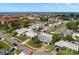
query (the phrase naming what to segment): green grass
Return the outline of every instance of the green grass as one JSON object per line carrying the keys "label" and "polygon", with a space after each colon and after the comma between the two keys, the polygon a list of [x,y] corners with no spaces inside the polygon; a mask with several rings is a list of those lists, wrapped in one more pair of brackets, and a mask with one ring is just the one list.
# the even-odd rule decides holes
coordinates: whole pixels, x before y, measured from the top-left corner
{"label": "green grass", "polygon": [[14,45],[6,40],[6,39],[3,40],[11,46],[14,47]]}
{"label": "green grass", "polygon": [[31,39],[28,43],[27,41],[27,44],[35,48],[38,48],[42,46],[42,43],[34,43]]}
{"label": "green grass", "polygon": [[27,39],[26,36],[22,35],[18,36],[15,37],[22,41],[25,41]]}
{"label": "green grass", "polygon": [[22,52],[18,49],[17,48],[16,53],[17,55],[21,53]]}
{"label": "green grass", "polygon": [[9,55],[12,55],[17,54],[17,55],[21,53],[22,52],[18,49],[15,50],[9,53]]}
{"label": "green grass", "polygon": [[2,41],[0,41],[0,50],[3,50],[11,48],[10,47]]}
{"label": "green grass", "polygon": [[55,46],[52,44],[50,45],[49,45],[45,48],[47,49],[45,50],[49,52],[53,50]]}
{"label": "green grass", "polygon": [[4,31],[6,32],[2,32],[5,34],[9,36],[10,38],[11,36],[12,38],[11,33]]}
{"label": "green grass", "polygon": [[70,49],[64,49],[60,50],[58,53],[57,51],[57,55],[75,55],[79,54],[78,52]]}

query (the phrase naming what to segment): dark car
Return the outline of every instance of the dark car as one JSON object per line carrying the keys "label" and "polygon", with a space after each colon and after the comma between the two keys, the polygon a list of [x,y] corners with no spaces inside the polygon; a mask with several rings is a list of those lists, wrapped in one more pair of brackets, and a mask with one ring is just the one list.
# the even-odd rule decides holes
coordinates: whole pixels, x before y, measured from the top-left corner
{"label": "dark car", "polygon": [[55,51],[59,51],[60,49],[60,47],[56,47],[55,50]]}
{"label": "dark car", "polygon": [[15,50],[15,48],[11,48],[10,51],[11,52]]}
{"label": "dark car", "polygon": [[15,44],[14,42],[13,45],[17,46],[16,42]]}
{"label": "dark car", "polygon": [[0,41],[2,39],[0,36]]}

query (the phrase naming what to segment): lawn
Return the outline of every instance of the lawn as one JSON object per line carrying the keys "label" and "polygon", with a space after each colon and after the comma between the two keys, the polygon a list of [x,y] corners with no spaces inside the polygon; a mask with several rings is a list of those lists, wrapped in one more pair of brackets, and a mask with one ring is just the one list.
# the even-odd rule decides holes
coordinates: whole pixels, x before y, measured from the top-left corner
{"label": "lawn", "polygon": [[36,43],[32,40],[30,40],[27,44],[35,48],[38,48],[42,46],[42,43]]}
{"label": "lawn", "polygon": [[45,51],[49,52],[53,50],[55,46],[52,44],[50,45],[48,45],[45,50]]}
{"label": "lawn", "polygon": [[21,52],[19,49],[17,49],[9,53],[9,55],[14,55],[15,54],[19,55]]}
{"label": "lawn", "polygon": [[10,47],[2,41],[0,41],[0,50],[3,50],[11,48]]}
{"label": "lawn", "polygon": [[22,41],[25,41],[27,39],[26,36],[22,35],[18,36],[15,37]]}
{"label": "lawn", "polygon": [[63,49],[62,51],[61,49],[58,53],[57,51],[57,55],[75,55],[79,54],[78,52],[70,49]]}
{"label": "lawn", "polygon": [[11,46],[14,47],[14,45],[6,40],[6,39],[3,40]]}
{"label": "lawn", "polygon": [[4,31],[5,32],[2,32],[10,37],[12,37],[11,34],[11,33]]}

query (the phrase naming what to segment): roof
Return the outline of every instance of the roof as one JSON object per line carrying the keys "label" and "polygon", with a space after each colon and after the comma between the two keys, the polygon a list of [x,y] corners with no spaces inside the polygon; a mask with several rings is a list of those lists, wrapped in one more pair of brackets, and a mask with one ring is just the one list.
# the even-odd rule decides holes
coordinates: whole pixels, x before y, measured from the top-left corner
{"label": "roof", "polygon": [[37,32],[36,34],[32,29],[24,28],[20,28],[22,29],[18,29],[15,31],[19,34],[17,35],[26,34],[26,36],[32,37],[37,36]]}
{"label": "roof", "polygon": [[27,36],[32,37],[37,36],[37,33],[36,33],[32,31],[29,31],[25,33],[26,35]]}
{"label": "roof", "polygon": [[64,28],[63,28],[56,30],[55,33],[59,34],[63,33],[67,35],[74,33],[72,32],[74,31]]}
{"label": "roof", "polygon": [[66,47],[74,50],[79,51],[79,44],[74,43],[67,41],[59,40],[61,41],[56,42],[55,45],[62,47]]}
{"label": "roof", "polygon": [[34,29],[39,29],[41,27],[45,28],[43,27],[45,26],[44,23],[40,23],[38,24],[34,24],[31,26],[29,26],[29,28]]}
{"label": "roof", "polygon": [[79,36],[79,32],[75,32],[74,31],[73,36]]}
{"label": "roof", "polygon": [[38,35],[39,40],[45,42],[50,43],[52,40],[52,35],[51,34],[43,33],[43,32]]}
{"label": "roof", "polygon": [[19,34],[21,34],[29,30],[26,28],[22,28],[20,29],[14,30]]}

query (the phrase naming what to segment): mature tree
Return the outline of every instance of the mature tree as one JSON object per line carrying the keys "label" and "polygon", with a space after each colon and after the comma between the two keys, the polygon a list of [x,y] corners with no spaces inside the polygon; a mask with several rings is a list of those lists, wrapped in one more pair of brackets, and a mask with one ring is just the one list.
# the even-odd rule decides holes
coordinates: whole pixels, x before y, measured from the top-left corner
{"label": "mature tree", "polygon": [[72,37],[72,35],[66,35],[66,37],[64,37],[64,40],[69,40],[70,41],[74,40]]}
{"label": "mature tree", "polygon": [[10,24],[9,22],[9,27],[12,31],[13,30],[17,29],[21,27],[19,23],[20,22],[11,22]]}
{"label": "mature tree", "polygon": [[21,24],[23,28],[24,27],[28,27],[29,25],[29,21],[25,20],[23,20]]}
{"label": "mature tree", "polygon": [[78,26],[79,24],[79,20],[75,22]]}
{"label": "mature tree", "polygon": [[59,34],[53,34],[52,39],[53,44],[61,39]]}
{"label": "mature tree", "polygon": [[67,28],[71,30],[75,30],[74,31],[78,29],[78,27],[76,23],[74,22],[68,22],[66,25]]}
{"label": "mature tree", "polygon": [[17,35],[17,32],[13,31],[11,34],[13,37]]}
{"label": "mature tree", "polygon": [[37,37],[34,37],[32,38],[33,42],[38,44],[41,43],[40,39],[39,41]]}
{"label": "mature tree", "polygon": [[40,17],[40,21],[46,22],[47,20],[48,22],[48,17]]}

